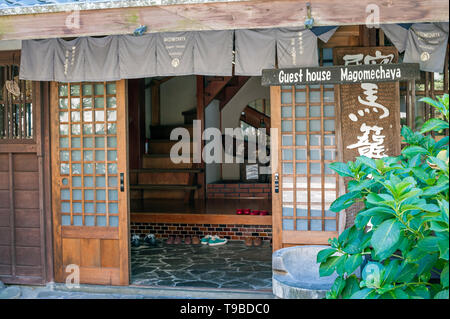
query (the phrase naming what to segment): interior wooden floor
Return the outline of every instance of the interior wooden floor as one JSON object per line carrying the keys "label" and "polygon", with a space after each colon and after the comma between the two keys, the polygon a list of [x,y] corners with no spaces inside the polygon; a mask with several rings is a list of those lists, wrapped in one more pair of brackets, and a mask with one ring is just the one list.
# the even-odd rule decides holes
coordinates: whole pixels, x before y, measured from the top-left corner
{"label": "interior wooden floor", "polygon": [[[130,201],[131,215],[131,222],[154,223],[188,223],[211,224],[232,224],[255,225],[272,225],[271,209],[272,205],[271,200],[261,199],[217,199],[195,200],[188,203],[181,200],[155,199],[133,199]],[[270,214],[266,216],[252,215],[237,215],[235,211],[239,208],[257,210],[267,210]]]}

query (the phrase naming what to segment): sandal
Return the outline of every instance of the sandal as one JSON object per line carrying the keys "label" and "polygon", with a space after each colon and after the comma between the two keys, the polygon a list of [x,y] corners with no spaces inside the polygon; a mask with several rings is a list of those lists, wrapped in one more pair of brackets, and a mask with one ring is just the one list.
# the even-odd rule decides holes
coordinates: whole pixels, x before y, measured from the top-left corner
{"label": "sandal", "polygon": [[166,244],[170,244],[168,245],[174,244],[174,237],[173,236],[169,236],[168,241],[167,239]]}

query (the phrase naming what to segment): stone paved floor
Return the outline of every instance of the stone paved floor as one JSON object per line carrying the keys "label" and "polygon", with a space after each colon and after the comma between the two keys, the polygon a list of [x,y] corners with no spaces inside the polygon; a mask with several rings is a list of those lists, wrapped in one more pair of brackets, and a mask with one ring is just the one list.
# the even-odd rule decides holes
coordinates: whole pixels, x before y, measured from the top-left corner
{"label": "stone paved floor", "polygon": [[142,245],[136,248],[132,247],[131,256],[132,285],[183,287],[221,288],[244,289],[272,289],[272,250],[269,244],[265,243],[259,247],[246,247],[243,242],[237,241],[220,246],[211,247],[206,245],[169,245],[160,242],[155,246]]}

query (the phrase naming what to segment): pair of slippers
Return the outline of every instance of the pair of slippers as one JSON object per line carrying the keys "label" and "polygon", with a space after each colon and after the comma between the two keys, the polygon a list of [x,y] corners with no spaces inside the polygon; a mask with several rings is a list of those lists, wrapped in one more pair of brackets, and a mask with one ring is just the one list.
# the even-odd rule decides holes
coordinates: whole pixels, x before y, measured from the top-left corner
{"label": "pair of slippers", "polygon": [[[184,239],[184,244],[191,245],[189,244],[193,244],[195,245],[200,244],[200,239],[196,236],[192,237],[188,236]],[[175,236],[169,236],[168,240],[165,242],[168,244],[181,244],[182,242],[182,238],[179,236],[173,237]]]}
{"label": "pair of slippers", "polygon": [[249,237],[245,239],[245,245],[248,247],[255,246],[257,247],[262,245],[262,241],[260,237],[254,238]]}
{"label": "pair of slippers", "polygon": [[236,212],[236,214],[241,215],[258,215],[265,216],[269,214],[267,210],[260,210],[242,209],[237,209]]}

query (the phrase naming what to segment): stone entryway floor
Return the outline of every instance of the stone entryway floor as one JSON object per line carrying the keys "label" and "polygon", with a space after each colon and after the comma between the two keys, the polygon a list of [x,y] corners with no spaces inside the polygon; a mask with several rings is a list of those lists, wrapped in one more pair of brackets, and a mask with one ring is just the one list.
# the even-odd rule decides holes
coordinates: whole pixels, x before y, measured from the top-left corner
{"label": "stone entryway floor", "polygon": [[176,245],[168,245],[159,241],[156,246],[141,245],[140,247],[132,247],[131,254],[131,285],[182,287],[220,288],[266,290],[272,290],[272,248],[268,242],[259,247],[246,247],[242,241],[233,241],[221,246],[195,245],[180,244]]}

